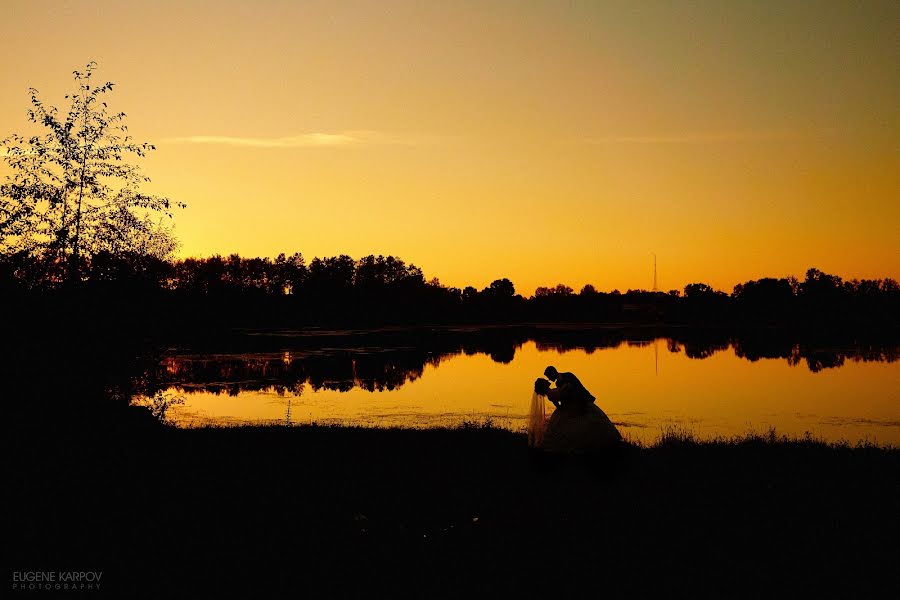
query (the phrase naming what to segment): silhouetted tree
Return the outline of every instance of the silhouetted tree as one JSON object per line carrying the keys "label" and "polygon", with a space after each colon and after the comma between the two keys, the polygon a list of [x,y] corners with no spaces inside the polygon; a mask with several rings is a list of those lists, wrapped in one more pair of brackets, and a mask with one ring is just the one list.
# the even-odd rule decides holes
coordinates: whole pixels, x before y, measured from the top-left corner
{"label": "silhouetted tree", "polygon": [[515,296],[515,288],[513,283],[508,279],[504,278],[493,281],[488,288],[485,289],[484,292],[495,298],[511,298]]}
{"label": "silhouetted tree", "polygon": [[283,253],[277,256],[274,263],[275,271],[275,279],[272,288],[272,292],[287,294],[293,294],[295,290],[299,290],[307,276],[307,269],[303,255],[300,253],[295,253],[288,257]]}
{"label": "silhouetted tree", "polygon": [[693,283],[685,286],[684,291],[684,297],[688,299],[695,299],[707,297],[715,295],[715,290],[707,284],[703,283]]}
{"label": "silhouetted tree", "polygon": [[535,292],[535,297],[565,297],[572,296],[574,292],[572,288],[561,283],[552,288],[542,287],[538,287]]}
{"label": "silhouetted tree", "polygon": [[815,268],[812,268],[807,271],[805,280],[800,284],[800,296],[813,302],[823,302],[832,301],[841,295],[843,286],[842,279],[838,276],[827,274]]}
{"label": "silhouetted tree", "polygon": [[332,293],[349,289],[353,286],[356,269],[356,262],[346,254],[334,257],[320,258],[314,258],[309,267],[307,285],[314,291],[326,293]]}
{"label": "silhouetted tree", "polygon": [[732,296],[738,304],[745,317],[775,321],[786,318],[794,307],[796,300],[794,289],[788,279],[765,278],[758,280],[752,280],[735,286]]}
{"label": "silhouetted tree", "polygon": [[81,280],[83,268],[82,254],[89,258],[102,252],[118,255],[133,253],[165,258],[175,250],[176,242],[159,217],[172,217],[171,208],[183,205],[162,197],[140,193],[140,186],[148,180],[136,165],[126,162],[129,157],[143,157],[155,147],[147,143],[136,143],[127,132],[124,112],[111,113],[104,98],[114,88],[111,82],[96,85],[91,81],[97,64],[91,61],[84,70],[73,72],[78,89],[65,98],[71,101],[67,113],[62,117],[57,108],[47,106],[39,99],[37,90],[30,88],[31,108],[28,113],[29,121],[48,130],[46,134],[27,137],[15,134],[4,140],[6,161],[13,173],[0,188],[0,253],[23,251],[42,258],[61,267],[67,263],[69,280]]}

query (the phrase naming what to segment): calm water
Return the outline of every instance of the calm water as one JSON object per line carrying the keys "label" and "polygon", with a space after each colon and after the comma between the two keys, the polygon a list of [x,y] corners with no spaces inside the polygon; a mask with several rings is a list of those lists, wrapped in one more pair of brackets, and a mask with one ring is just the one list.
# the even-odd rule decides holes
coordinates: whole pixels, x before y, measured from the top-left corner
{"label": "calm water", "polygon": [[[698,347],[669,339],[636,342],[620,341],[601,348],[525,341],[497,351],[468,347],[460,351],[428,352],[401,347],[324,348],[247,354],[171,354],[162,361],[156,374],[159,389],[166,397],[184,400],[168,409],[166,419],[182,428],[215,424],[319,423],[376,426],[430,427],[491,418],[499,426],[522,429],[534,380],[548,364],[577,375],[624,434],[636,440],[652,441],[668,426],[688,428],[701,437],[747,433],[775,427],[778,432],[801,436],[806,431],[829,440],[864,440],[900,445],[900,365],[895,350],[803,350],[798,345],[774,352],[749,352],[738,343],[705,344]],[[759,354],[784,356],[758,359]]]}

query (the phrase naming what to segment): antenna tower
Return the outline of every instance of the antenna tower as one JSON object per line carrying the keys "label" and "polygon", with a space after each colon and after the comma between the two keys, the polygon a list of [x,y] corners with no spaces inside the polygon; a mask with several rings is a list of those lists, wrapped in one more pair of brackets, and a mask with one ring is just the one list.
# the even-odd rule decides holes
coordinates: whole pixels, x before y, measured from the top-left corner
{"label": "antenna tower", "polygon": [[657,283],[657,258],[655,253],[653,253],[654,262],[653,263],[653,283],[652,292],[658,292],[659,290]]}

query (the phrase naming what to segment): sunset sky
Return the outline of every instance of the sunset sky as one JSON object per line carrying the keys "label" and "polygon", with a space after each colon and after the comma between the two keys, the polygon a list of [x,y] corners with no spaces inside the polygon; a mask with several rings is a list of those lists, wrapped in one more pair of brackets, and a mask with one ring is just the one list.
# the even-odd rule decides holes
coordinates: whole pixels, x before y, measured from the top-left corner
{"label": "sunset sky", "polygon": [[27,88],[36,86],[45,102],[62,106],[74,70],[96,59],[98,78],[117,83],[110,107],[128,112],[130,133],[159,147],[143,165],[153,191],[189,203],[175,218],[182,255],[302,253],[306,256],[396,254],[450,285],[483,285],[506,276],[527,296],[539,285],[592,283],[602,290],[652,287],[653,252],[658,255],[660,288],[671,289],[699,280],[730,291],[736,282],[763,276],[802,275],[810,265],[848,277],[900,277],[900,2],[836,2],[688,2],[294,1],[67,2],[3,0],[0,33],[8,54],[1,67],[0,136],[26,131]]}

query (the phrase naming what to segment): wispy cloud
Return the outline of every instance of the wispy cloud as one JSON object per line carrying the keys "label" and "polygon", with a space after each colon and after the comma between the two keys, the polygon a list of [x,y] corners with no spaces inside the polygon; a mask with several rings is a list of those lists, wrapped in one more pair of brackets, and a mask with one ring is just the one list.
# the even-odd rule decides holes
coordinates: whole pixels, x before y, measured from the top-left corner
{"label": "wispy cloud", "polygon": [[171,138],[164,141],[174,144],[195,144],[218,145],[260,148],[313,148],[351,146],[378,144],[413,144],[417,142],[413,139],[387,135],[379,132],[371,131],[346,131],[335,133],[314,132],[282,137],[249,137],[206,135],[199,135]]}
{"label": "wispy cloud", "polygon": [[603,136],[585,140],[590,144],[688,144],[753,142],[768,141],[785,141],[801,139],[807,137],[797,132],[787,131],[724,131],[718,132],[687,133],[656,135],[625,135]]}
{"label": "wispy cloud", "polygon": [[5,147],[0,147],[0,157],[16,156],[33,155],[38,154],[38,151],[34,149],[18,147],[20,148],[16,151],[11,152]]}

